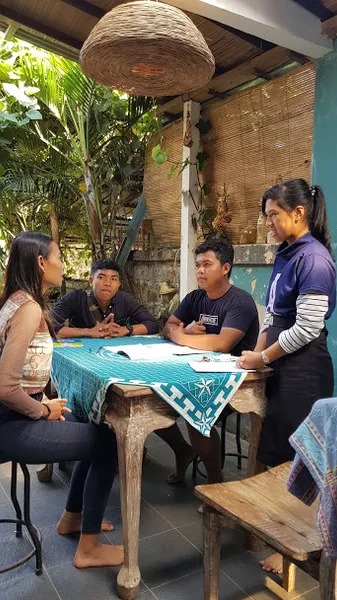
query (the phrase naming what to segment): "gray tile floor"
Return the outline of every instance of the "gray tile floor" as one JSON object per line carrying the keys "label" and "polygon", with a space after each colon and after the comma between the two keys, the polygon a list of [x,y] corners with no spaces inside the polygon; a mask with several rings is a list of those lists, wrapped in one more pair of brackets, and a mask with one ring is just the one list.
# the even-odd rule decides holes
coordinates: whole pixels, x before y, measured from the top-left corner
{"label": "gray tile floor", "polygon": [[[147,440],[148,453],[143,472],[140,532],[140,566],[142,577],[139,600],[203,600],[202,565],[202,532],[201,519],[197,513],[198,501],[193,494],[193,485],[189,468],[185,485],[174,488],[165,482],[174,465],[174,458],[170,449],[153,433]],[[33,561],[0,576],[0,600],[101,600],[118,598],[116,590],[116,568],[76,570],[72,564],[77,539],[59,537],[55,531],[55,525],[65,504],[71,469],[64,473],[56,467],[52,484],[42,484],[38,482],[32,468],[32,519],[41,530],[43,539],[44,574],[36,578]],[[266,587],[264,574],[257,563],[261,556],[245,551],[242,533],[238,531],[223,531],[221,567],[220,600],[242,600],[250,598],[257,600],[270,600],[278,598]],[[10,562],[23,555],[29,544],[28,539],[17,540],[13,534],[13,526],[1,524],[0,529],[0,566]],[[122,543],[122,534],[119,498],[119,482],[117,478],[108,503],[106,516],[112,520],[115,526],[114,532],[104,535],[106,541],[112,543]],[[13,514],[9,499],[9,464],[0,466],[0,519]],[[298,573],[297,592],[288,597],[310,600],[319,600],[319,594],[316,582],[304,573]],[[226,460],[227,479],[241,478],[245,473],[237,470],[236,459],[229,456]],[[235,449],[233,436],[228,433],[227,440],[228,451]]]}

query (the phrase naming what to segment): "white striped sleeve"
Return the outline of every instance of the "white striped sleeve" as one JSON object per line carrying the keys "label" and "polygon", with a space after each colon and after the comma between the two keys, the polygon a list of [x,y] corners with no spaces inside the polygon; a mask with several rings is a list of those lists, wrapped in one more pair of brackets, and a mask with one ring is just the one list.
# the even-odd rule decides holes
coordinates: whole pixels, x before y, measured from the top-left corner
{"label": "white striped sleeve", "polygon": [[300,294],[297,299],[296,304],[296,320],[294,325],[289,329],[283,331],[279,336],[278,341],[283,350],[287,353],[291,353],[308,344],[319,336],[325,325],[325,316],[328,310],[329,304],[329,300],[327,295],[314,292],[304,294]]}

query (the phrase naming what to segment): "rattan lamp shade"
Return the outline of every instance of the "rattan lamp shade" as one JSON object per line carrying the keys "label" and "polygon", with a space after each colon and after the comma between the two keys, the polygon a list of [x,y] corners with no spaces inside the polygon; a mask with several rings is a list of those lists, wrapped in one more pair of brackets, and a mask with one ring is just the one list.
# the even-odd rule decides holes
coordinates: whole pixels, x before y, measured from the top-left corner
{"label": "rattan lamp shade", "polygon": [[179,95],[201,87],[209,81],[214,73],[215,65],[213,56],[202,35],[188,16],[177,8],[158,2],[142,0],[120,5],[113,9],[98,22],[83,45],[80,56],[81,65],[85,73],[98,82],[112,88],[137,95],[157,97]]}

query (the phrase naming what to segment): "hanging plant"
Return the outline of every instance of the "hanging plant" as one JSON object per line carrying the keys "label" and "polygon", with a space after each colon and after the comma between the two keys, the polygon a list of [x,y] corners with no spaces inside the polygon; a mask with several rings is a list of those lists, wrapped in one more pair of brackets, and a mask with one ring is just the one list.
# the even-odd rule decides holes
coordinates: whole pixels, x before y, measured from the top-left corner
{"label": "hanging plant", "polygon": [[232,222],[232,213],[229,211],[228,204],[229,195],[225,183],[223,189],[218,198],[217,204],[216,215],[212,223],[212,225],[215,231],[223,233],[226,233],[228,229],[228,225]]}

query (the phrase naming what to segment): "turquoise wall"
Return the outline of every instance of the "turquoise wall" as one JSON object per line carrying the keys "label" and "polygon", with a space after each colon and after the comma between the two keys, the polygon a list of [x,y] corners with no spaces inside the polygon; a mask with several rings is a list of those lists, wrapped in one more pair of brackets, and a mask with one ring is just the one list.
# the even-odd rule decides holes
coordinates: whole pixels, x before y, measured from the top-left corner
{"label": "turquoise wall", "polygon": [[271,267],[267,265],[238,265],[233,268],[231,278],[234,284],[252,294],[253,297],[259,309],[260,318],[263,317],[265,306],[265,299],[270,276],[271,276]]}
{"label": "turquoise wall", "polygon": [[[337,195],[337,54],[336,46],[334,51],[317,61],[315,109],[314,118],[313,152],[312,175],[312,183],[322,186],[327,200],[328,212],[330,226],[335,257],[337,257],[337,205],[336,201]],[[328,323],[329,337],[329,348],[333,359],[335,372],[335,386],[337,390],[337,308]]]}

